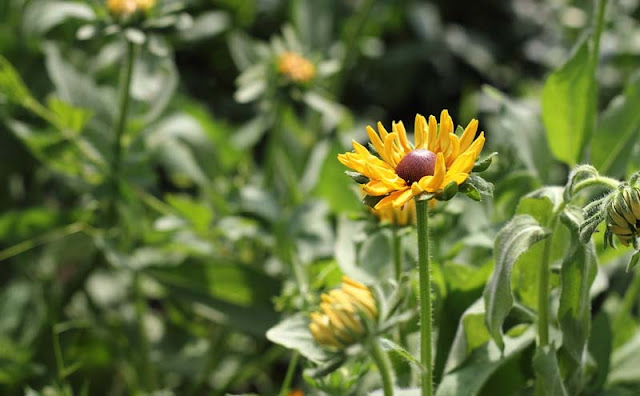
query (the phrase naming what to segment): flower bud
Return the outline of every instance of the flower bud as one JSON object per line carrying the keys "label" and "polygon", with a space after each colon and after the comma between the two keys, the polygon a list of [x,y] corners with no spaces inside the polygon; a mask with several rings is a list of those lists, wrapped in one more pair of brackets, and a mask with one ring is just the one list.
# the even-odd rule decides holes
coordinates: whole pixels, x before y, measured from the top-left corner
{"label": "flower bud", "polygon": [[365,321],[375,321],[378,317],[378,311],[375,299],[367,287],[343,275],[343,282],[341,288],[333,290],[321,296],[322,301],[319,311],[311,313],[311,321],[309,328],[315,340],[322,345],[334,349],[341,350],[364,338],[367,333],[367,326]]}
{"label": "flower bud", "polygon": [[310,81],[315,75],[315,67],[313,63],[304,57],[294,52],[285,52],[278,57],[277,66],[279,72],[294,82],[303,83]]}
{"label": "flower bud", "polygon": [[625,185],[616,192],[607,210],[607,231],[617,236],[623,245],[627,246],[631,243],[635,244],[635,238],[638,237],[638,230],[640,227],[640,188]]}

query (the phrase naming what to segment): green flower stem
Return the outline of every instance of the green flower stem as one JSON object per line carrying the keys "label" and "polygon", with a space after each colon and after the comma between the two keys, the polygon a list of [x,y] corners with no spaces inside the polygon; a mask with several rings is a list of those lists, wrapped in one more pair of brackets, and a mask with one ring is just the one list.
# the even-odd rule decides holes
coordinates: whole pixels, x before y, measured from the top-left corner
{"label": "green flower stem", "polygon": [[[542,259],[540,266],[538,289],[538,318],[537,322],[538,340],[538,348],[541,349],[549,344],[549,305],[550,283],[550,276],[551,272],[550,265],[553,242],[553,237],[557,232],[559,224],[559,219],[560,215],[566,204],[562,204],[552,213],[548,223],[548,228],[552,230],[551,234],[544,242]],[[536,382],[536,394],[539,396],[544,396],[544,388],[539,378]]]}
{"label": "green flower stem", "polygon": [[395,279],[399,282],[402,276],[403,264],[402,255],[403,257],[402,244],[402,237],[400,234],[400,228],[396,225],[392,225],[393,239],[393,250]]}
{"label": "green flower stem", "polygon": [[296,351],[294,351],[288,366],[288,368],[279,393],[279,396],[286,396],[290,389],[293,377],[298,361],[299,357],[299,353]]}
{"label": "green flower stem", "polygon": [[603,187],[613,190],[617,189],[621,182],[612,178],[601,176],[597,177],[588,179],[580,182],[575,185],[572,192],[573,194],[577,194],[580,191],[587,188],[596,186]]}
{"label": "green flower stem", "polygon": [[379,370],[382,379],[383,391],[384,396],[393,396],[393,382],[391,372],[391,366],[388,357],[381,347],[379,340],[374,336],[369,343],[369,351],[371,356]]}
{"label": "green flower stem", "polygon": [[118,197],[118,182],[120,175],[123,147],[123,137],[127,121],[129,108],[130,90],[135,61],[136,52],[136,48],[134,43],[127,41],[127,47],[125,63],[121,73],[120,89],[119,96],[119,108],[118,118],[114,128],[114,135],[113,156],[111,165],[112,198],[109,210],[109,217],[110,221],[115,221],[116,209],[116,204]]}
{"label": "green flower stem", "polygon": [[422,396],[433,396],[432,361],[432,316],[431,287],[431,275],[429,251],[428,204],[430,200],[422,200],[416,199],[418,242],[418,253],[419,257],[418,264],[419,275],[420,303],[420,351],[421,361],[425,369],[421,375]]}

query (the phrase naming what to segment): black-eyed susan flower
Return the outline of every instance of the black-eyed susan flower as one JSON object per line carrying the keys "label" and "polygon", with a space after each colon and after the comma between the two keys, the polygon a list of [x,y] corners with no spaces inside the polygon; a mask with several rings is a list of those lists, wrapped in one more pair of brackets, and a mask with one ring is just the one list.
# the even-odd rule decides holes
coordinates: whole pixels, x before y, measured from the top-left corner
{"label": "black-eyed susan flower", "polygon": [[342,164],[366,177],[363,189],[368,195],[375,197],[384,197],[374,206],[377,210],[391,207],[400,208],[413,198],[424,193],[439,193],[451,184],[460,185],[467,180],[484,145],[484,131],[475,139],[479,121],[473,119],[459,136],[455,134],[453,121],[446,110],[442,110],[439,125],[434,116],[430,116],[428,121],[421,115],[416,115],[414,130],[414,144],[409,142],[403,122],[394,123],[389,133],[379,121],[377,133],[372,127],[367,127],[367,133],[377,155],[372,154],[369,150],[357,142],[353,142],[354,152],[341,154],[337,157]]}
{"label": "black-eyed susan flower", "polygon": [[309,60],[296,52],[288,51],[279,55],[277,59],[277,68],[279,72],[293,82],[302,83],[306,83],[315,77],[315,65]]}
{"label": "black-eyed susan flower", "polygon": [[322,300],[319,311],[311,313],[311,321],[309,328],[314,339],[321,345],[334,349],[340,350],[361,340],[366,336],[368,327],[365,321],[375,322],[378,317],[378,310],[375,299],[368,287],[344,276],[341,288],[332,290],[320,296]]}
{"label": "black-eyed susan flower", "polygon": [[607,215],[606,219],[607,233],[616,235],[623,245],[628,246],[631,242],[636,248],[637,244],[636,239],[640,234],[640,188],[624,183],[614,194],[609,203],[607,209]]}

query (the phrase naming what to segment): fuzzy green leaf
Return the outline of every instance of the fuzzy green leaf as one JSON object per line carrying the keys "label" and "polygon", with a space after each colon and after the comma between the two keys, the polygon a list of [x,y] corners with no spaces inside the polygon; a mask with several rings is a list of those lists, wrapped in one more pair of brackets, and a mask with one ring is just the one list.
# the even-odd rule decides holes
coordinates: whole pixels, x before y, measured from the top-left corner
{"label": "fuzzy green leaf", "polygon": [[556,158],[571,166],[580,162],[583,150],[588,138],[592,133],[595,110],[595,92],[594,73],[590,62],[591,52],[588,39],[586,35],[568,60],[547,78],[542,93],[542,116],[545,127],[550,148]]}
{"label": "fuzzy green leaf", "polygon": [[533,217],[526,215],[517,215],[508,223],[502,229],[497,235],[494,249],[495,263],[495,268],[491,278],[487,284],[483,295],[486,309],[486,324],[494,340],[500,348],[504,349],[502,326],[513,304],[513,297],[511,289],[511,276],[512,270],[519,257],[537,242],[549,236],[547,232]]}
{"label": "fuzzy green leaf", "polygon": [[493,159],[499,153],[495,152],[493,152],[486,157],[476,162],[472,170],[474,172],[482,172],[489,168],[491,164]]}
{"label": "fuzzy green leaf", "polygon": [[309,319],[303,314],[299,313],[283,320],[275,326],[270,329],[266,332],[266,337],[271,341],[287,348],[296,350],[303,356],[312,361],[319,363],[326,362],[330,360],[331,355],[314,340],[309,329]]}
{"label": "fuzzy green leaf", "polygon": [[563,383],[554,347],[546,346],[541,349],[537,349],[533,361],[533,366],[537,376],[541,380],[541,384],[543,388],[543,394],[547,396],[568,396],[568,394]]}
{"label": "fuzzy green leaf", "polygon": [[565,368],[571,372],[572,377],[574,372],[578,378],[582,377],[587,348],[588,339],[591,325],[590,298],[589,292],[597,271],[597,258],[592,241],[585,244],[580,243],[579,226],[582,221],[582,214],[579,208],[569,207],[561,214],[561,219],[570,231],[571,241],[568,245],[567,252],[563,260],[561,270],[561,291],[558,312],[558,318],[563,336],[563,342],[562,349],[567,352],[571,362]]}

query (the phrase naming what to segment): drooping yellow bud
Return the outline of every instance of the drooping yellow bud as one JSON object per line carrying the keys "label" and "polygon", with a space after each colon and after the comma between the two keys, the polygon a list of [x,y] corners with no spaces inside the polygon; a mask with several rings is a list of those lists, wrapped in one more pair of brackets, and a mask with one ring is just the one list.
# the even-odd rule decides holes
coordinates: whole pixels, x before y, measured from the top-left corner
{"label": "drooping yellow bud", "polygon": [[313,63],[304,57],[294,52],[285,52],[278,57],[277,66],[279,72],[294,82],[303,83],[310,81],[315,75],[315,67]]}
{"label": "drooping yellow bud", "polygon": [[341,288],[333,290],[320,296],[322,301],[319,311],[312,313],[309,328],[315,340],[320,344],[333,349],[343,349],[366,336],[366,329],[365,320],[374,321],[378,319],[378,312],[376,302],[369,288],[345,276]]}

